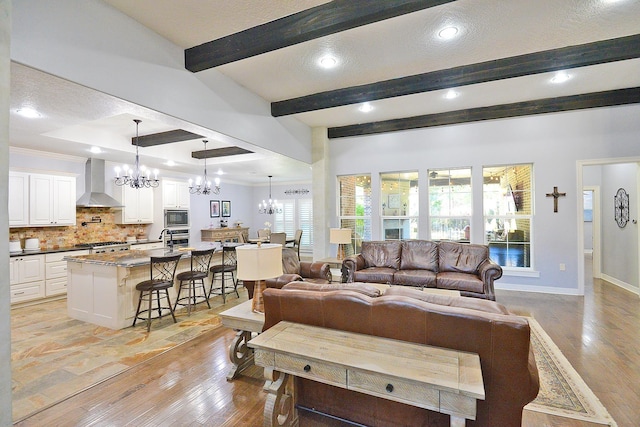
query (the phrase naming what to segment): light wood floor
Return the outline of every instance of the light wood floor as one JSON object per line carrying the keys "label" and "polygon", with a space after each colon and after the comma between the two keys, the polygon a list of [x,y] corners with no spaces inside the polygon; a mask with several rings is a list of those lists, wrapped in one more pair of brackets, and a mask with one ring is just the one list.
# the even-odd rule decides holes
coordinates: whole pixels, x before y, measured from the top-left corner
{"label": "light wood floor", "polygon": [[[261,426],[265,395],[262,391],[262,378],[259,368],[248,369],[241,378],[228,383],[225,378],[229,365],[227,350],[234,333],[222,327],[42,412],[18,424],[22,426],[77,426],[100,425],[135,426]],[[497,299],[515,313],[535,317],[608,410],[620,427],[635,427],[640,425],[640,300],[638,296],[608,283],[587,279],[585,297],[565,296],[507,291],[497,291]],[[523,426],[591,427],[593,425],[524,411]],[[304,417],[301,426],[324,426],[337,424]]]}

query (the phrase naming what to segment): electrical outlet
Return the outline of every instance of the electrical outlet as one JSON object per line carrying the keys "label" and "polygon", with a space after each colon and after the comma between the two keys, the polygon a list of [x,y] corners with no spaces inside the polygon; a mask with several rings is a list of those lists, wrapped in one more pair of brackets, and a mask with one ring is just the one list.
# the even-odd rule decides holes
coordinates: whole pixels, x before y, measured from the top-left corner
{"label": "electrical outlet", "polygon": [[560,271],[565,271],[566,269],[566,267],[564,263],[560,263],[559,266]]}

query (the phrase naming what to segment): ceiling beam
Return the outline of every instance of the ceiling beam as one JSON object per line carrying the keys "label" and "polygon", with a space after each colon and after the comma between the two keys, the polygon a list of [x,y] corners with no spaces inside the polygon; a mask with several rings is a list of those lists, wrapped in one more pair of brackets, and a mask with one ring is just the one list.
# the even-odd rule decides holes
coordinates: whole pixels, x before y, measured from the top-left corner
{"label": "ceiling beam", "polygon": [[640,87],[623,89],[544,99],[469,109],[397,119],[346,126],[329,128],[327,136],[331,139],[374,134],[463,123],[540,114],[583,109],[640,103]]}
{"label": "ceiling beam", "polygon": [[462,66],[368,84],[318,93],[271,103],[272,116],[276,117],[400,96],[487,82],[516,77],[636,58],[640,57],[640,33],[636,35],[522,55]]}
{"label": "ceiling beam", "polygon": [[242,154],[250,154],[254,152],[242,148],[233,146],[234,147],[225,147],[216,149],[212,149],[196,151],[192,152],[192,158],[201,159],[210,158],[223,157]]}
{"label": "ceiling beam", "polygon": [[185,68],[190,71],[197,72],[293,45],[339,32],[447,3],[455,0],[362,0],[358,1],[348,0],[334,0],[329,2],[231,35],[189,48],[185,50]]}
{"label": "ceiling beam", "polygon": [[[180,129],[158,133],[140,136],[138,142],[138,147],[147,147],[172,143],[203,138],[205,136],[200,135]],[[132,144],[136,146],[136,137],[132,137]]]}

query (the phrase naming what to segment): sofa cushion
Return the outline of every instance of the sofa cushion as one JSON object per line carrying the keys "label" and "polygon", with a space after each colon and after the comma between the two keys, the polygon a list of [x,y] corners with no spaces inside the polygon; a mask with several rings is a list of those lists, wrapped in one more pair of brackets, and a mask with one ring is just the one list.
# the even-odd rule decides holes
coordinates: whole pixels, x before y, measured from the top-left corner
{"label": "sofa cushion", "polygon": [[405,296],[435,304],[453,307],[467,308],[481,311],[489,313],[502,314],[508,315],[511,314],[503,305],[493,301],[485,300],[476,298],[460,297],[443,295],[426,292],[416,289],[397,286],[393,286],[385,291],[385,295],[396,295]]}
{"label": "sofa cushion", "polygon": [[395,272],[393,278],[393,284],[398,285],[404,285],[422,287],[436,287],[436,273],[429,270],[400,270]]}
{"label": "sofa cushion", "polygon": [[370,267],[362,270],[358,270],[353,273],[353,278],[354,282],[363,282],[388,283],[393,283],[393,277],[396,270],[392,268],[386,267]]}
{"label": "sofa cushion", "polygon": [[488,246],[471,244],[465,244],[443,241],[439,243],[439,272],[455,272],[473,274],[477,274],[479,265],[486,259],[489,258]]}
{"label": "sofa cushion", "polygon": [[436,242],[424,240],[406,240],[402,242],[400,270],[429,270],[433,272],[438,272],[438,245]]}
{"label": "sofa cushion", "polygon": [[343,290],[348,290],[358,292],[371,297],[377,297],[381,295],[381,291],[376,287],[363,283],[356,283],[324,284],[317,284],[306,282],[292,282],[282,287],[282,289],[288,290],[295,289],[319,291],[323,292]]}
{"label": "sofa cushion", "polygon": [[436,287],[438,288],[471,292],[478,293],[484,293],[484,284],[478,277],[467,273],[451,272],[437,273],[436,280]]}
{"label": "sofa cushion", "polygon": [[365,267],[386,267],[397,270],[400,266],[401,246],[401,242],[397,241],[364,241],[362,244],[361,255],[365,262]]}

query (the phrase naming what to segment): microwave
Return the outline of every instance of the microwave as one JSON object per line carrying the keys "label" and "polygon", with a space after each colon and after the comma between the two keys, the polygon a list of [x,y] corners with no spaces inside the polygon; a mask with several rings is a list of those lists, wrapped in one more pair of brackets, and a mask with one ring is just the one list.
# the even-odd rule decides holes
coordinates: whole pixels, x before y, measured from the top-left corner
{"label": "microwave", "polygon": [[185,209],[164,209],[164,228],[181,227],[189,227],[189,211]]}

